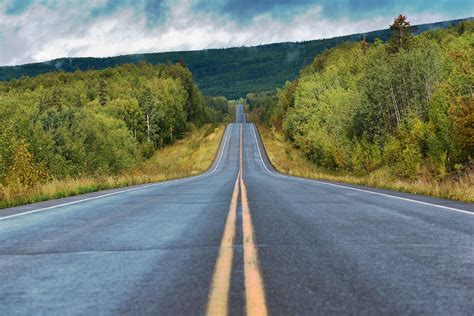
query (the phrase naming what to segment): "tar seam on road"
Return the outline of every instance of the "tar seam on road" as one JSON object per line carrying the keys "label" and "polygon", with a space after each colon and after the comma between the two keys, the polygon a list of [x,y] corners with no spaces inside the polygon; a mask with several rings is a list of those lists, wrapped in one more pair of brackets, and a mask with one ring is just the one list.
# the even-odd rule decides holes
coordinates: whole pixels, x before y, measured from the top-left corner
{"label": "tar seam on road", "polygon": [[445,209],[462,213],[470,215],[474,215],[474,212],[466,211],[464,210],[446,206],[411,199],[377,192],[361,189],[351,187],[347,186],[330,183],[320,181],[311,179],[300,178],[292,176],[288,176],[271,171],[266,165],[263,159],[256,133],[255,125],[252,124],[254,136],[260,159],[263,166],[265,170],[269,173],[278,177],[283,178],[299,181],[321,184],[331,186],[362,192],[371,194],[378,195],[401,200],[435,207]]}
{"label": "tar seam on road", "polygon": [[146,185],[136,188],[132,188],[128,189],[101,195],[83,199],[61,204],[51,206],[34,210],[24,212],[10,215],[2,217],[0,217],[0,221],[34,213],[50,210],[62,207],[98,199],[111,196],[134,191],[148,188],[157,186],[179,182],[187,181],[199,177],[212,174],[216,171],[221,162],[226,146],[230,128],[230,125],[225,131],[222,149],[221,150],[220,156],[216,164],[212,170],[203,174],[197,176],[167,181]]}
{"label": "tar seam on road", "polygon": [[208,299],[207,311],[207,315],[228,315],[228,304],[231,279],[234,241],[236,228],[236,214],[239,191],[239,183],[242,208],[243,250],[246,309],[246,314],[250,316],[256,315],[263,316],[268,315],[263,282],[258,260],[258,254],[247,196],[247,192],[245,184],[243,180],[243,156],[242,125],[240,125],[239,171],[235,184],[228,215],[225,225],[218,256],[215,267]]}

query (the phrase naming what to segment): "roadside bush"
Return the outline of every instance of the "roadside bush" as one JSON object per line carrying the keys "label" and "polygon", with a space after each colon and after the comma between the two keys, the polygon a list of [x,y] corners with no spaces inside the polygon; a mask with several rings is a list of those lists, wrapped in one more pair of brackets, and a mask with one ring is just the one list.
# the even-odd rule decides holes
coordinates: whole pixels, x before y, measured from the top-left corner
{"label": "roadside bush", "polygon": [[398,176],[412,180],[416,180],[420,173],[420,169],[422,161],[422,157],[421,152],[418,146],[414,144],[407,144],[405,148],[402,150],[401,157],[402,158],[395,166],[395,172]]}
{"label": "roadside bush", "polygon": [[413,180],[417,179],[420,173],[420,169],[422,162],[421,150],[417,144],[409,143],[402,144],[397,138],[392,137],[385,145],[383,155],[384,162],[390,169],[393,175],[394,175],[408,179]]}
{"label": "roadside bush", "polygon": [[375,143],[369,143],[366,134],[364,134],[359,142],[356,140],[352,157],[352,168],[356,174],[367,174],[381,166],[382,159],[382,154],[379,145]]}

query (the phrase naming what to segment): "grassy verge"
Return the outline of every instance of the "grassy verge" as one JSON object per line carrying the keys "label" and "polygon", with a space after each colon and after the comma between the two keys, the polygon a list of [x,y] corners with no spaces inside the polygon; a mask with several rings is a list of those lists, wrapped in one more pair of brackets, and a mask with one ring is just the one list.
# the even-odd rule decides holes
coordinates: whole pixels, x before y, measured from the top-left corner
{"label": "grassy verge", "polygon": [[325,170],[318,167],[304,156],[303,153],[286,141],[282,135],[264,126],[258,126],[268,155],[272,163],[277,170],[283,173],[307,178],[328,180],[394,190],[410,193],[421,194],[442,198],[457,200],[467,202],[474,202],[474,173],[471,171],[456,180],[452,179],[447,179],[443,181],[437,181],[431,178],[421,178],[415,181],[411,181],[394,177],[387,168],[381,168],[367,175],[361,176],[354,175],[346,172],[334,172]]}
{"label": "grassy verge", "polygon": [[186,177],[199,174],[207,170],[211,165],[218,148],[221,137],[225,128],[224,124],[210,124],[193,130],[184,138],[156,152],[153,157],[132,170],[117,176],[91,177],[61,180],[55,180],[29,188],[14,192],[6,188],[0,187],[0,208],[4,208],[70,196],[102,190],[173,179]]}

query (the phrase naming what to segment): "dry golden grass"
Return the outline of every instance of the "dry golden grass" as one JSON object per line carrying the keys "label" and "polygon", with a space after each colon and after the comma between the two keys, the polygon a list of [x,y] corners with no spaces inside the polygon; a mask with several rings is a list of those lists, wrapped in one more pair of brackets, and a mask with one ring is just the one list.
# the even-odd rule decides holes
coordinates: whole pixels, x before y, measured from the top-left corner
{"label": "dry golden grass", "polygon": [[95,177],[86,177],[74,179],[54,180],[18,191],[13,191],[0,185],[0,208],[2,208],[31,203],[108,189],[181,178],[199,174],[207,170],[211,165],[218,148],[225,127],[224,124],[209,124],[199,128],[195,128],[184,138],[156,152],[153,157],[132,170],[117,176]]}
{"label": "dry golden grass", "polygon": [[332,172],[321,169],[307,159],[302,152],[297,149],[280,134],[263,126],[259,126],[259,128],[267,153],[272,163],[277,170],[283,173],[308,178],[334,181],[355,184],[419,194],[468,202],[474,202],[474,175],[472,170],[457,180],[449,179],[439,182],[432,178],[423,177],[415,181],[411,181],[394,177],[390,173],[388,168],[381,168],[365,176],[358,176],[351,174],[339,172]]}

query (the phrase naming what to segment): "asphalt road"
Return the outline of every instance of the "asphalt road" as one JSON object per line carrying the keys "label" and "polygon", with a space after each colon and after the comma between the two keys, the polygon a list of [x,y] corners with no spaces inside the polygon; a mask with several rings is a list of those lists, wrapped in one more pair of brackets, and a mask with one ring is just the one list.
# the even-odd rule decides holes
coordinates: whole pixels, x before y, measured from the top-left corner
{"label": "asphalt road", "polygon": [[245,116],[239,106],[236,123],[228,126],[215,162],[208,173],[193,178],[96,193],[0,211],[0,314],[203,314],[207,312],[227,310],[232,314],[348,314],[408,314],[471,315],[474,310],[474,205],[363,187],[287,177],[274,171],[267,159],[254,125],[245,123]]}

